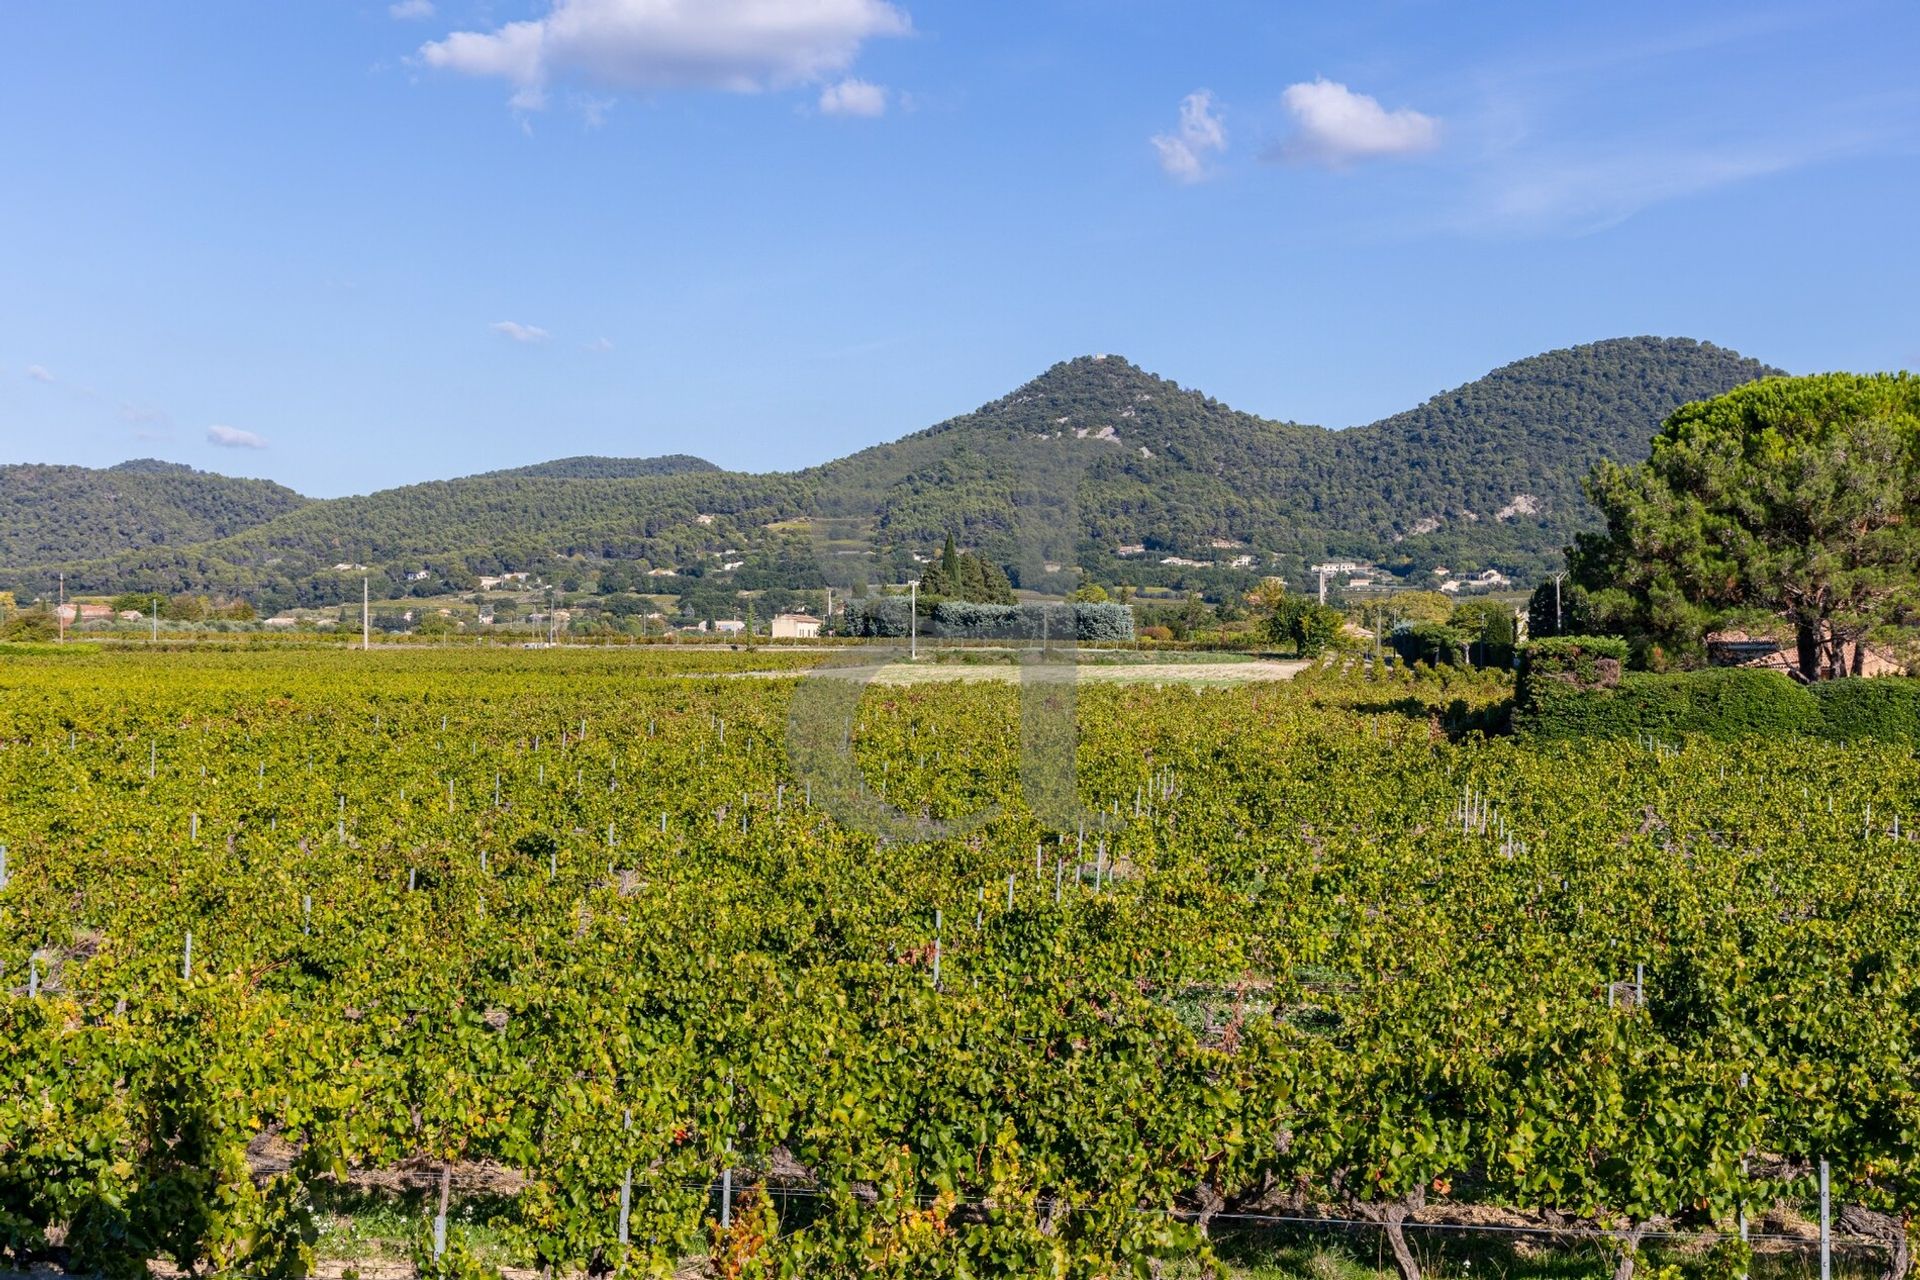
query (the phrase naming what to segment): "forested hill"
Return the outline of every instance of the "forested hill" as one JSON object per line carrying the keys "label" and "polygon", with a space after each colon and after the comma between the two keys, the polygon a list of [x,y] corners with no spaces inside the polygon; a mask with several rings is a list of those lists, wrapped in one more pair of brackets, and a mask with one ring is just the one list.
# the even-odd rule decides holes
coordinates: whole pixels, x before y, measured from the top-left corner
{"label": "forested hill", "polygon": [[1645,457],[1654,428],[1676,407],[1778,371],[1723,348],[1682,339],[1629,338],[1596,343],[1524,359],[1382,422],[1339,431],[1254,417],[1113,357],[1086,357],[1062,363],[1006,397],[946,423],[827,465],[817,473],[848,511],[871,507],[885,532],[923,546],[954,530],[971,543],[990,546],[1008,529],[1009,496],[1058,471],[1062,450],[1080,481],[1078,512],[1090,556],[1130,543],[1204,559],[1216,540],[1307,559],[1341,554],[1418,565],[1495,563],[1520,572],[1538,571],[1593,517],[1580,485],[1598,460]]}
{"label": "forested hill", "polygon": [[254,527],[302,507],[308,499],[271,481],[227,477],[153,459],[139,459],[101,470],[80,467],[30,464],[0,466],[0,565],[22,566],[93,560],[136,549],[183,546],[211,541]]}
{"label": "forested hill", "polygon": [[230,512],[232,497],[260,484],[174,469],[7,468],[9,473],[68,473],[75,484],[200,481],[215,485],[199,521],[163,534],[66,519],[57,503],[6,529],[0,585],[34,592],[60,567],[79,588],[236,592],[276,605],[337,597],[336,562],[370,564],[398,585],[420,569],[431,571],[421,593],[500,569],[559,567],[581,577],[611,562],[625,575],[662,569],[715,586],[813,585],[855,545],[879,547],[878,577],[895,579],[949,533],[1008,565],[1034,511],[1069,536],[1062,555],[1109,579],[1152,581],[1186,571],[1159,565],[1167,557],[1291,573],[1326,555],[1371,559],[1400,570],[1498,568],[1524,579],[1554,567],[1561,547],[1594,519],[1579,486],[1597,460],[1643,457],[1655,428],[1674,408],[1776,371],[1723,348],[1683,339],[1629,337],[1525,358],[1390,419],[1345,431],[1256,418],[1111,356],[1071,359],[980,410],[803,472],[763,475],[721,471],[696,458],[579,458],[328,501],[305,502],[284,489],[278,511]]}
{"label": "forested hill", "polygon": [[664,455],[659,457],[633,458],[578,456],[480,474],[472,479],[541,478],[580,479],[621,479],[721,471],[715,464],[691,455]]}

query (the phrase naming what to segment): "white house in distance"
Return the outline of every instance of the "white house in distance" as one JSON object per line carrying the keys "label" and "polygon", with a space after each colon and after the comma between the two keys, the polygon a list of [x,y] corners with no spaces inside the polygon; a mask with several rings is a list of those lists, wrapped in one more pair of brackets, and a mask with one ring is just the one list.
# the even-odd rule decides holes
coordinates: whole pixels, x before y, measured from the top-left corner
{"label": "white house in distance", "polygon": [[822,624],[821,619],[802,613],[785,613],[774,616],[771,623],[771,636],[776,639],[789,638],[815,638],[819,636]]}
{"label": "white house in distance", "polygon": [[744,621],[736,619],[722,619],[713,621],[712,630],[724,634],[737,634],[745,631],[746,625]]}
{"label": "white house in distance", "polygon": [[1503,590],[1512,587],[1512,579],[1494,569],[1489,568],[1470,578],[1451,578],[1445,569],[1434,569],[1434,575],[1449,579],[1440,583],[1439,590],[1449,594]]}

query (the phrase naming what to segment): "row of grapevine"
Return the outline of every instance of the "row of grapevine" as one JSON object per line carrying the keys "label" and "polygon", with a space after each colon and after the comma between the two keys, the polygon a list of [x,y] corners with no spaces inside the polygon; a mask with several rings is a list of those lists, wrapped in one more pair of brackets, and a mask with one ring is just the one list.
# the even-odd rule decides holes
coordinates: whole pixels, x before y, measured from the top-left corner
{"label": "row of grapevine", "polygon": [[[63,1256],[111,1275],[142,1275],[150,1257],[292,1276],[311,1262],[313,1184],[367,1169],[508,1168],[519,1181],[504,1228],[529,1264],[662,1275],[701,1251],[740,1274],[1109,1277],[1212,1251],[1216,1229],[1248,1215],[1328,1213],[1380,1224],[1406,1275],[1420,1267],[1405,1224],[1464,1203],[1609,1233],[1625,1269],[1648,1231],[1720,1231],[1733,1268],[1737,1223],[1809,1196],[1815,1161],[1828,1160],[1850,1225],[1881,1235],[1892,1264],[1920,1202],[1920,965],[1914,928],[1920,767],[1909,753],[1805,743],[1525,745],[1438,737],[1415,685],[1384,698],[1324,676],[1299,689],[1088,688],[1079,695],[1079,820],[1046,830],[1021,803],[1017,691],[978,683],[869,689],[851,731],[858,770],[895,807],[939,821],[978,815],[938,840],[882,839],[836,820],[787,749],[793,679],[746,676],[735,655],[312,654],[16,661],[0,682],[0,1257]],[[724,1174],[747,1194],[723,1232],[710,1189]]]}

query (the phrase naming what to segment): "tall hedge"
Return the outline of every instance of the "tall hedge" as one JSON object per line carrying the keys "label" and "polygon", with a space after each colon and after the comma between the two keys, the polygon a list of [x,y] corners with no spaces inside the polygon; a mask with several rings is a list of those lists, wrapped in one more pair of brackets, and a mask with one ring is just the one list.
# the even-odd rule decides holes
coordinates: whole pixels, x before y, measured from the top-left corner
{"label": "tall hedge", "polygon": [[1826,736],[1841,741],[1873,740],[1920,748],[1920,680],[1899,678],[1825,680],[1812,687],[1812,694],[1821,706]]}
{"label": "tall hedge", "polygon": [[848,625],[852,635],[870,638],[905,638],[910,632],[910,604],[908,598],[896,596],[879,596],[849,601],[846,609]]}
{"label": "tall hedge", "polygon": [[[1094,643],[1132,640],[1134,633],[1132,612],[1124,605],[1109,603],[999,605],[943,600],[920,625],[920,634],[932,638],[1031,640],[1047,637],[1057,640]],[[909,603],[904,597],[877,597],[851,602],[848,613],[853,634],[873,638],[902,638],[909,634]]]}
{"label": "tall hedge", "polygon": [[1581,689],[1569,682],[1538,680],[1516,694],[1514,728],[1523,734],[1545,738],[1701,735],[1726,740],[1750,736],[1786,737],[1805,736],[1840,741],[1874,740],[1920,747],[1920,681],[1902,678],[1846,679],[1805,687],[1778,672],[1733,668],[1664,675],[1633,673],[1622,676],[1616,686]]}

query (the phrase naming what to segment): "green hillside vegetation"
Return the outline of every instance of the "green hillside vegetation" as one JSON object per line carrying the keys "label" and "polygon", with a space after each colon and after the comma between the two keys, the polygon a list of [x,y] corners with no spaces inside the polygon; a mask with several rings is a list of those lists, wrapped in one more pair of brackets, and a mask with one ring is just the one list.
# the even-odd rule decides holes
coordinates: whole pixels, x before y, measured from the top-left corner
{"label": "green hillside vegetation", "polygon": [[[1071,359],[980,410],[806,471],[766,475],[723,472],[693,458],[577,459],[300,505],[265,519],[159,537],[60,537],[57,514],[39,535],[1,557],[0,587],[43,594],[57,568],[79,589],[243,594],[273,608],[341,599],[340,563],[371,565],[390,595],[469,589],[474,575],[515,569],[655,571],[745,589],[906,580],[945,535],[1010,572],[1015,586],[1040,586],[1041,565],[1016,562],[1044,534],[1044,560],[1078,564],[1097,580],[1212,590],[1244,589],[1260,573],[1296,574],[1326,555],[1374,559],[1402,573],[1495,567],[1524,580],[1559,564],[1560,548],[1597,521],[1579,485],[1599,460],[1644,458],[1652,432],[1680,404],[1718,394],[1770,371],[1726,349],[1682,339],[1625,338],[1524,359],[1392,419],[1342,431],[1256,418],[1111,356]],[[1218,567],[1160,565],[1170,555]],[[869,540],[879,557],[847,556]],[[1255,561],[1236,574],[1234,557]]]}
{"label": "green hillside vegetation", "polygon": [[625,458],[594,456],[576,456],[482,474],[475,479],[526,478],[623,479],[682,474],[719,472],[721,468],[703,459],[689,455],[680,454],[641,458]]}
{"label": "green hillside vegetation", "polygon": [[112,556],[133,549],[180,546],[213,541],[253,528],[303,507],[309,500],[272,481],[222,476],[152,459],[141,459],[106,469],[30,464],[0,466],[0,565],[39,565],[62,559],[81,561]]}

